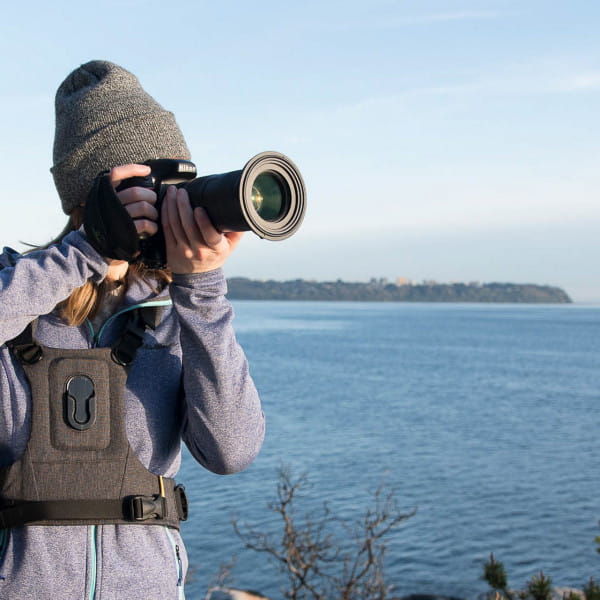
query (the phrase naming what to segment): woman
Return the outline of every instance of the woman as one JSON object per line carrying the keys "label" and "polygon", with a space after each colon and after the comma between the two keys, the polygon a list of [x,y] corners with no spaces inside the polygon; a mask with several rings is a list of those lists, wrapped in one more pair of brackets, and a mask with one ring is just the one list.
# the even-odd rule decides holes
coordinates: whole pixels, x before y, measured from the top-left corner
{"label": "woman", "polygon": [[[112,63],[94,60],[73,71],[57,90],[53,174],[64,210],[69,216],[68,226],[55,242],[20,257],[7,250],[0,256],[0,502],[0,599],[40,598],[155,599],[182,598],[187,559],[177,526],[185,510],[183,496],[172,480],[180,466],[180,440],[184,441],[196,460],[207,469],[220,474],[239,472],[256,458],[264,437],[264,418],[243,351],[236,342],[232,326],[232,309],[225,297],[226,285],[221,268],[242,234],[217,232],[202,208],[191,209],[186,192],[170,187],[162,204],[160,226],[153,190],[134,186],[116,193],[139,234],[153,235],[162,226],[165,235],[168,269],[157,271],[97,253],[87,236],[82,217],[88,191],[98,173],[107,170],[114,190],[126,178],[147,176],[150,168],[139,163],[155,158],[190,158],[175,119],[149,96],[132,74]],[[119,360],[124,348],[129,360]]]}

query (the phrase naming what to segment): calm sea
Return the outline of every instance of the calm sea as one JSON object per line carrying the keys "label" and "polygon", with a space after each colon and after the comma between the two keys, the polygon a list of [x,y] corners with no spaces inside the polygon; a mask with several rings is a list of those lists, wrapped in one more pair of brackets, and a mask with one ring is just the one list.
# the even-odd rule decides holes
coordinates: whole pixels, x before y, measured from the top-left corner
{"label": "calm sea", "polygon": [[401,507],[418,511],[389,538],[386,568],[387,580],[401,593],[438,593],[472,599],[487,588],[481,579],[484,562],[492,551],[506,565],[511,586],[520,587],[542,568],[558,585],[579,587],[593,575],[600,579],[600,560],[594,540],[600,528],[600,306],[561,306],[267,302],[235,301],[236,331],[245,349],[267,414],[268,433],[261,455],[245,473],[221,478],[201,469],[186,455],[179,479],[185,482],[191,498],[191,516],[183,531],[195,576],[187,587],[188,600],[202,599],[209,581],[232,555],[238,555],[233,584],[280,598],[281,578],[263,555],[246,550],[231,528],[231,516],[280,535],[277,518],[266,506],[275,497],[278,471],[281,465],[308,476],[311,486],[297,504],[298,515],[317,515],[325,499],[334,513],[351,523],[362,517],[380,483],[393,490]]}

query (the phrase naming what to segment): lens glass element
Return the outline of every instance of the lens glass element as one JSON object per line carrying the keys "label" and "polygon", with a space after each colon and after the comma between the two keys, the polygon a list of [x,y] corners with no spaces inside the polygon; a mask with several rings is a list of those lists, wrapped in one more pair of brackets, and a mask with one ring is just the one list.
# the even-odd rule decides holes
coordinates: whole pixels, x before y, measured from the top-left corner
{"label": "lens glass element", "polygon": [[281,217],[284,210],[284,195],[280,181],[274,174],[266,172],[259,175],[255,180],[252,187],[252,203],[259,216],[263,219],[271,222],[276,221]]}

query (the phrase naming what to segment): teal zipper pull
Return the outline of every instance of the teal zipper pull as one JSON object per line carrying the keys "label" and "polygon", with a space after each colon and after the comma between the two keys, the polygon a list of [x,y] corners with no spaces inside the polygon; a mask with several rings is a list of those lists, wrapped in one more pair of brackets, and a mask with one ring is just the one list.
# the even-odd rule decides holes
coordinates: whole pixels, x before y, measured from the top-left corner
{"label": "teal zipper pull", "polygon": [[90,348],[91,347],[92,348],[96,347],[97,343],[97,335],[95,331],[92,323],[90,319],[88,317],[85,321],[88,327],[91,338]]}

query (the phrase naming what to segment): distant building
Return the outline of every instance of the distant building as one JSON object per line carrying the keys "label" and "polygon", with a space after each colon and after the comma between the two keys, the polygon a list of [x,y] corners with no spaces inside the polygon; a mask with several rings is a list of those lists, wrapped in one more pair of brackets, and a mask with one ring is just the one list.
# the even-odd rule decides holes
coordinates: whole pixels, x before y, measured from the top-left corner
{"label": "distant building", "polygon": [[401,286],[408,286],[413,285],[413,281],[411,279],[404,277],[397,277],[396,280],[396,285],[400,287]]}

